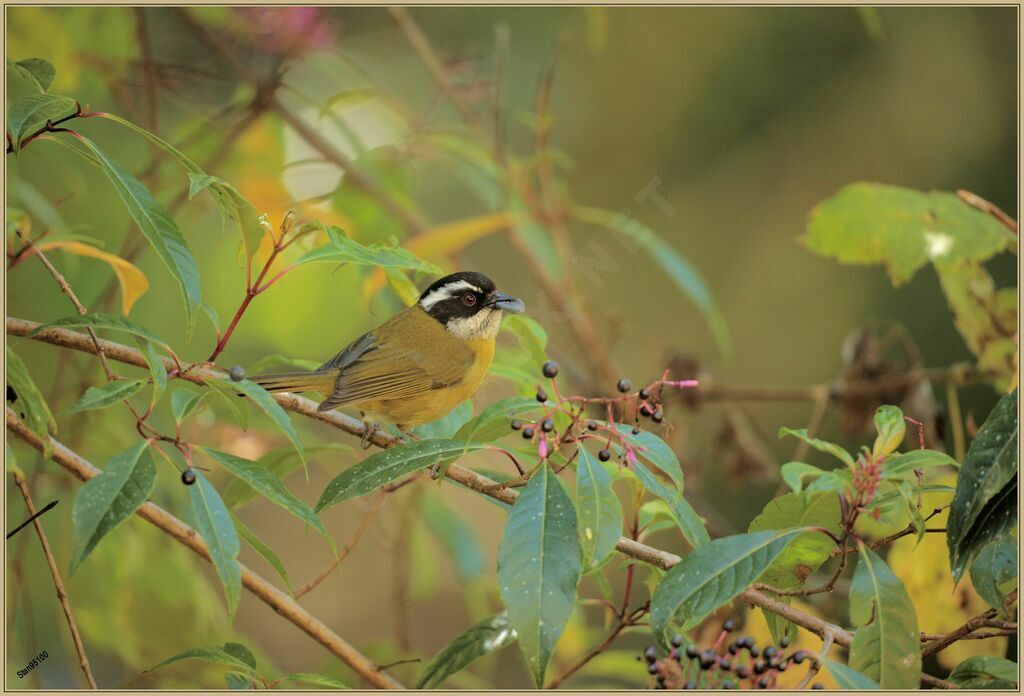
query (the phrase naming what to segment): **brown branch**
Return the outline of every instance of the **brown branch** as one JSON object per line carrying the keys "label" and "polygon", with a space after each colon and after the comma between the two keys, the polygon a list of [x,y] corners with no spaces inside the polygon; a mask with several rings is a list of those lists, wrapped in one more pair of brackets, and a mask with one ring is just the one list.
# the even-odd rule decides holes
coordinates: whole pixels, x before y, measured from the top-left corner
{"label": "brown branch", "polygon": [[[837,644],[849,648],[853,635],[841,627],[799,610],[752,587],[739,595],[735,600],[763,609],[794,623],[823,638],[831,631]],[[318,412],[316,402],[288,393],[279,393],[272,395],[282,407],[327,424],[358,437],[363,437],[364,426],[361,421],[336,411]],[[518,496],[517,492],[458,464],[451,464],[445,471],[445,477],[470,489],[509,504],[513,504]],[[627,556],[665,570],[669,569],[682,560],[677,555],[622,536],[615,549]],[[95,348],[84,334],[60,328],[52,328],[35,335],[33,339],[86,352],[94,352]],[[138,350],[102,339],[100,343],[110,358],[146,368],[145,359]],[[202,385],[204,378],[224,378],[223,373],[197,366],[179,377]],[[7,334],[24,336],[40,324],[8,317],[7,322]],[[400,440],[376,428],[369,438],[374,445],[384,448],[402,444]],[[957,688],[953,685],[928,675],[922,675],[922,683],[943,688]],[[273,588],[282,601],[294,604],[287,595]],[[243,580],[252,575],[250,570],[243,569]],[[20,426],[32,439],[36,436]],[[995,618],[993,613],[985,619]]]}
{"label": "brown branch", "polygon": [[386,499],[386,495],[380,493],[370,509],[364,516],[363,520],[351,539],[342,550],[333,562],[315,578],[295,591],[294,596],[297,600],[314,589],[328,577],[334,569],[340,565],[356,546],[369,527],[371,521]]}
{"label": "brown branch", "polygon": [[1018,235],[1018,226],[1016,221],[1010,216],[995,205],[975,194],[961,189],[956,192],[958,197],[968,204],[995,218],[1013,233]]}
{"label": "brown branch", "polygon": [[[390,676],[380,671],[374,663],[339,636],[285,593],[240,563],[243,586],[282,616],[321,644],[367,681],[378,688],[398,689],[403,687]],[[163,531],[207,561],[211,559],[205,543],[198,532],[155,504],[147,502],[136,511],[138,515]],[[103,472],[56,440],[49,438],[53,451],[51,459],[83,481],[88,481]],[[37,450],[43,451],[44,443],[38,436],[24,425],[11,409],[6,407],[6,423],[9,431]]]}
{"label": "brown branch", "polygon": [[941,651],[970,634],[977,629],[984,627],[987,621],[995,617],[997,613],[995,609],[990,609],[985,612],[977,616],[973,617],[953,631],[923,646],[922,651],[922,660]]}
{"label": "brown branch", "polygon": [[[40,521],[37,517],[33,522],[52,576],[58,599],[61,605],[67,621],[75,649],[79,659],[79,664],[91,689],[98,689],[97,685],[90,668],[89,661],[71,609],[67,594],[50,547]],[[13,470],[13,477],[24,499],[29,512],[33,516],[37,515],[27,483],[22,475],[18,470]],[[8,406],[7,411],[8,423],[13,416],[13,412]],[[19,420],[19,424],[26,432],[30,432]]]}

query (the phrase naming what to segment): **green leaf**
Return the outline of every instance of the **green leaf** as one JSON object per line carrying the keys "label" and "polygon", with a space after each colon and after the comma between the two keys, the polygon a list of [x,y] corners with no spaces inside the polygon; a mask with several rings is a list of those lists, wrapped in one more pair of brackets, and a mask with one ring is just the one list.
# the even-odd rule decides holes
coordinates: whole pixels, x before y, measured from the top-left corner
{"label": "green leaf", "polygon": [[539,380],[540,377],[540,368],[548,360],[546,349],[548,341],[547,333],[537,321],[523,314],[504,316],[500,329],[514,335],[532,363],[531,367]]}
{"label": "green leaf", "polygon": [[225,682],[228,688],[232,690],[249,690],[254,689],[252,679],[249,675],[239,672],[229,671],[224,674]]}
{"label": "green leaf", "polygon": [[669,476],[680,491],[684,491],[684,481],[681,466],[675,453],[667,443],[653,432],[643,431],[637,434],[632,434],[632,426],[616,422],[615,426],[623,437],[635,451],[638,456],[652,464]]}
{"label": "green leaf", "polygon": [[[973,558],[987,541],[1007,530],[1016,520],[1017,433],[1018,419],[1015,390],[1000,399],[971,444],[961,468],[947,524],[947,539],[954,581],[958,582]],[[1008,509],[1007,502],[1011,501],[1012,510]]]}
{"label": "green leaf", "polygon": [[440,687],[447,677],[464,669],[477,659],[501,649],[516,641],[517,635],[505,612],[482,621],[454,637],[424,668],[415,686],[418,689],[435,689]]}
{"label": "green leaf", "polygon": [[[291,446],[276,448],[266,453],[257,461],[258,465],[283,482],[293,471],[301,466],[301,461]],[[233,510],[240,508],[258,494],[256,490],[243,480],[235,478],[229,481],[223,489],[222,497],[226,505]],[[348,453],[353,451],[352,447],[341,442],[322,445],[315,445],[304,448],[306,453],[312,458],[319,453]]]}
{"label": "green leaf", "polygon": [[276,476],[257,463],[234,455],[202,446],[203,451],[216,460],[232,475],[242,480],[266,498],[326,536],[327,532],[322,522],[310,506],[293,495]]}
{"label": "green leaf", "polygon": [[346,690],[351,688],[343,682],[335,678],[323,675],[312,673],[297,673],[281,677],[280,681],[293,681],[321,686],[331,689]]}
{"label": "green leaf", "polygon": [[606,471],[588,450],[580,444],[578,451],[576,489],[577,505],[577,525],[582,553],[582,566],[586,572],[600,565],[613,552],[621,536],[623,512],[620,501],[611,487],[612,482]]}
{"label": "green leaf", "polygon": [[226,380],[209,380],[205,383],[211,388],[210,392],[225,407],[242,430],[249,430],[249,414],[248,402],[239,399],[237,390],[233,389]]}
{"label": "green leaf", "polygon": [[669,644],[671,623],[691,626],[744,591],[763,574],[780,555],[791,541],[808,530],[800,528],[790,530],[757,532],[720,538],[696,549],[669,570],[657,587],[651,601],[651,629],[655,638],[665,646]]}
{"label": "green leaf", "polygon": [[205,647],[188,650],[173,656],[157,664],[146,671],[151,672],[173,663],[184,660],[200,660],[230,666],[241,670],[247,674],[252,674],[255,666],[250,664],[242,658],[241,654],[236,650],[229,651],[229,646],[237,646],[238,644],[228,643],[223,646]]}
{"label": "green leaf", "polygon": [[37,58],[30,58],[17,61],[7,60],[7,65],[15,69],[21,76],[37,86],[41,92],[47,92],[55,78],[55,70],[52,64],[43,59]]}
{"label": "green leaf", "polygon": [[462,427],[471,416],[473,410],[472,401],[468,399],[460,404],[446,415],[434,421],[415,427],[413,432],[422,439],[454,438],[455,433]]}
{"label": "green leaf", "polygon": [[83,315],[74,315],[62,318],[52,322],[38,326],[29,333],[27,337],[33,337],[51,328],[81,328],[88,327],[123,332],[165,346],[169,345],[140,324],[121,316],[98,313],[90,313]]}
{"label": "green leaf", "polygon": [[57,433],[57,424],[45,400],[19,356],[7,345],[6,350],[6,376],[7,384],[15,393],[17,397],[14,407],[22,416],[30,430],[40,437],[44,444],[44,452],[48,455],[52,448],[49,435]]}
{"label": "green leaf", "polygon": [[1004,586],[1017,578],[1018,556],[1018,545],[1016,540],[1007,533],[998,537],[988,543],[980,550],[970,568],[970,576],[972,584],[980,596],[994,608],[1003,612],[1007,593]]}
{"label": "green leaf", "polygon": [[252,651],[242,644],[233,642],[228,642],[223,645],[223,650],[227,653],[240,660],[254,670],[257,665],[257,661]]}
{"label": "green leaf", "polygon": [[305,465],[305,457],[302,443],[290,419],[284,410],[264,388],[252,381],[247,379],[237,382],[226,380],[211,380],[206,381],[208,385],[228,394],[232,391],[245,395],[270,418],[277,427],[283,432],[294,447],[300,458]]}
{"label": "green leaf", "polygon": [[172,413],[175,419],[178,424],[182,423],[199,410],[203,402],[213,395],[213,392],[195,392],[179,388],[174,390],[171,395],[171,403]]}
{"label": "green leaf", "polygon": [[294,265],[316,262],[326,262],[361,265],[377,267],[414,269],[429,274],[440,274],[440,269],[434,265],[420,259],[410,252],[400,247],[377,244],[364,246],[348,238],[340,228],[333,226],[326,229],[330,241],[326,245],[313,249],[299,258]]}
{"label": "green leaf", "polygon": [[881,687],[873,680],[846,665],[827,658],[821,658],[823,666],[827,667],[835,680],[839,689],[856,691],[867,690],[879,690]]}
{"label": "green leaf", "polygon": [[111,181],[125,206],[143,234],[177,282],[185,304],[187,325],[187,335],[191,337],[201,299],[199,271],[194,255],[167,209],[155,199],[145,186],[129,172],[112,160],[89,139],[79,135],[79,139],[95,154],[101,168]]}
{"label": "green leaf", "polygon": [[118,380],[113,382],[109,382],[99,387],[89,387],[84,395],[69,409],[68,413],[71,414],[86,410],[98,409],[106,407],[126,399],[140,391],[146,384],[147,380]]}
{"label": "green leaf", "polygon": [[849,592],[851,621],[859,627],[854,636],[850,649],[849,661],[850,667],[875,681],[884,689],[915,689],[919,687],[921,672],[921,648],[917,618],[913,604],[899,579],[882,559],[865,545],[860,544],[859,557]]}
{"label": "green leaf", "polygon": [[642,223],[624,214],[587,207],[576,207],[573,212],[576,218],[584,222],[606,228],[623,236],[641,247],[657,265],[661,267],[677,286],[699,309],[708,323],[719,347],[723,354],[730,355],[732,351],[731,341],[727,325],[714,301],[706,284],[695,267],[679,252]]}
{"label": "green leaf", "polygon": [[[838,536],[841,530],[841,513],[837,494],[828,492],[810,494],[794,493],[786,494],[769,502],[761,513],[750,523],[748,531],[783,530],[798,527],[821,527]],[[823,533],[815,531],[806,533],[792,541],[764,573],[761,577],[761,582],[783,589],[799,586],[828,559],[835,546],[835,542]]]}
{"label": "green leaf", "polygon": [[45,125],[47,121],[56,121],[75,112],[77,107],[75,100],[68,97],[44,94],[19,97],[13,100],[8,108],[7,130],[11,133],[16,152],[20,144],[20,140],[32,132]]}
{"label": "green leaf", "polygon": [[258,553],[262,556],[275,571],[282,580],[287,591],[290,595],[294,596],[290,584],[288,575],[283,563],[276,553],[236,516],[232,516],[233,522],[240,537],[244,540]]}
{"label": "green leaf", "polygon": [[469,581],[479,577],[484,573],[485,556],[480,540],[473,526],[454,510],[434,496],[424,496],[419,502],[422,514],[427,526],[440,541],[454,561],[457,574],[461,579]]}
{"label": "green leaf", "polygon": [[103,472],[85,483],[76,494],[72,509],[73,547],[70,569],[73,574],[100,540],[131,515],[144,503],[155,487],[156,468],[148,448],[149,440],[142,441],[113,457]]}
{"label": "green leaf", "polygon": [[211,559],[225,590],[229,613],[233,617],[241,595],[241,568],[237,559],[240,549],[239,539],[230,514],[214,487],[209,483],[201,471],[193,469],[197,480],[189,488],[194,514],[199,532],[206,543]]}
{"label": "green leaf", "polygon": [[998,657],[983,655],[974,655],[959,663],[950,674],[948,680],[964,688],[976,689],[995,688],[1007,688],[1004,686],[995,686],[994,681],[1007,682],[1015,685],[1018,680],[1018,664],[1003,657]]}
{"label": "green leaf", "polygon": [[926,528],[926,521],[914,498],[913,487],[909,481],[902,481],[897,484],[897,492],[903,500],[905,509],[906,510],[916,534],[916,540],[915,547],[923,540]]}
{"label": "green leaf", "polygon": [[897,406],[884,405],[877,408],[874,415],[874,422],[878,434],[874,443],[873,450],[874,457],[882,457],[895,451],[903,441],[906,430],[906,422],[901,411]]}
{"label": "green leaf", "polygon": [[886,460],[883,465],[883,475],[885,479],[892,479],[904,477],[913,477],[915,481],[914,469],[925,469],[938,466],[950,466],[957,469],[959,465],[953,458],[942,452],[935,450],[919,449],[900,454]]}
{"label": "green leaf", "polygon": [[534,397],[510,397],[496,402],[488,406],[477,415],[463,424],[453,436],[454,439],[466,442],[484,443],[491,442],[511,432],[510,427],[511,422],[517,417],[526,416],[542,407]]}
{"label": "green leaf", "polygon": [[810,476],[815,478],[829,475],[829,473],[815,466],[801,462],[789,462],[782,465],[780,470],[783,481],[795,492],[799,492],[803,490],[803,478]]}
{"label": "green leaf", "polygon": [[703,522],[696,512],[678,489],[667,485],[660,480],[638,461],[632,463],[630,469],[639,480],[645,489],[661,498],[668,504],[675,519],[688,543],[694,548],[699,548],[711,542],[710,537]]}
{"label": "green leaf", "polygon": [[778,432],[779,438],[789,435],[796,437],[808,445],[817,450],[831,455],[843,461],[847,466],[852,468],[854,465],[854,459],[846,450],[835,444],[808,436],[806,429],[794,429],[783,427]]}
{"label": "green leaf", "polygon": [[151,401],[151,406],[155,406],[166,390],[168,378],[166,367],[163,359],[156,351],[152,344],[144,341],[140,341],[140,347],[146,359],[148,365],[153,386],[153,393]]}
{"label": "green leaf", "polygon": [[502,598],[535,684],[540,688],[553,650],[573,610],[582,569],[575,513],[572,502],[548,464],[542,464],[513,504],[498,550],[498,580]]}
{"label": "green leaf", "polygon": [[972,207],[953,194],[944,192],[923,193],[900,187],[857,182],[844,188],[831,198],[818,205],[810,214],[807,234],[802,241],[811,251],[847,264],[884,264],[894,285],[908,281],[916,271],[930,261],[940,267],[966,260],[981,262],[1010,246],[1012,234],[994,218]]}
{"label": "green leaf", "polygon": [[400,477],[430,466],[436,462],[484,448],[485,445],[454,440],[441,439],[415,441],[392,447],[369,456],[331,480],[323,492],[315,508],[317,512],[349,499],[367,494]]}
{"label": "green leaf", "polygon": [[209,189],[223,214],[239,228],[247,259],[251,259],[255,254],[263,238],[269,231],[253,204],[247,199],[233,186],[220,178],[201,172],[189,171],[190,184],[188,196],[190,200],[201,191]]}

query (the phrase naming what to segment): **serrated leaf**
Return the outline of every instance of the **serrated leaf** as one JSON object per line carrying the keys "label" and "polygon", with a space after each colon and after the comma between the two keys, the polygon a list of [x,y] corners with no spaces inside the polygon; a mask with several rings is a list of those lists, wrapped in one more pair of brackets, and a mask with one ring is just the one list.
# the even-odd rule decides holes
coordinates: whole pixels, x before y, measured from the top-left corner
{"label": "serrated leaf", "polygon": [[897,406],[883,405],[877,408],[874,415],[874,422],[877,433],[872,452],[875,457],[881,457],[889,454],[897,450],[904,438],[906,430],[906,422],[901,411]]}
{"label": "serrated leaf", "polygon": [[694,548],[702,547],[711,541],[703,521],[678,489],[662,482],[652,473],[638,461],[632,463],[630,469],[641,483],[645,489],[664,500],[668,505],[675,520],[687,541]]}
{"label": "serrated leaf", "polygon": [[167,343],[140,324],[124,317],[99,313],[90,313],[83,315],[74,315],[66,317],[38,326],[29,333],[27,337],[32,337],[50,328],[82,328],[86,327],[123,332],[166,347]]}
{"label": "serrated leaf", "polygon": [[377,244],[365,246],[347,237],[340,228],[332,226],[326,229],[330,243],[305,253],[295,262],[295,266],[316,262],[326,262],[380,267],[412,269],[431,274],[440,274],[440,268],[419,258],[407,250],[400,247]]}
{"label": "serrated leaf", "polygon": [[922,660],[919,629],[914,606],[900,580],[877,554],[861,542],[859,546],[859,557],[849,592],[851,621],[858,627],[850,648],[849,664],[851,668],[875,681],[884,689],[915,689],[919,687]]}
{"label": "serrated leaf", "polygon": [[508,618],[504,612],[480,622],[454,637],[447,645],[438,652],[424,668],[416,684],[416,689],[435,689],[440,687],[446,678],[464,669],[477,659],[507,646],[516,641],[517,635]]}
{"label": "serrated leaf", "polygon": [[77,107],[75,100],[68,97],[46,94],[39,94],[15,98],[8,107],[7,129],[11,132],[15,152],[17,152],[21,139],[43,126],[48,121],[56,121],[75,112]]}
{"label": "serrated leaf", "polygon": [[240,542],[230,514],[214,487],[209,482],[201,471],[192,469],[196,476],[196,482],[189,487],[193,510],[199,533],[206,543],[213,564],[224,587],[230,616],[234,616],[241,594],[241,568],[237,558],[240,551]]}
{"label": "serrated leaf", "polygon": [[[821,527],[838,536],[841,530],[841,513],[837,494],[826,492],[809,494],[795,493],[786,494],[770,501],[761,513],[751,521],[748,531],[783,530],[798,527]],[[792,541],[764,573],[760,581],[784,590],[804,584],[807,578],[829,559],[836,543],[823,533],[815,531],[807,533]]]}
{"label": "serrated leaf", "polygon": [[895,286],[910,279],[917,270],[930,261],[937,266],[948,265],[962,260],[983,261],[1010,246],[1012,234],[994,218],[972,207],[953,194],[935,191],[924,193],[904,188],[871,183],[858,183],[847,186],[816,207],[809,216],[807,235],[802,240],[811,251],[850,264],[884,264]]}
{"label": "serrated leaf", "polygon": [[281,677],[280,681],[294,681],[321,686],[331,689],[346,690],[351,688],[340,680],[324,675],[312,673],[297,673]]}
{"label": "serrated leaf", "polygon": [[156,468],[148,448],[149,440],[143,440],[112,458],[103,472],[86,482],[75,496],[72,511],[73,548],[70,569],[73,574],[97,544],[118,525],[133,514],[146,500],[155,488]]}
{"label": "serrated leaf", "polygon": [[829,671],[835,680],[838,688],[845,690],[857,691],[866,690],[879,690],[881,687],[873,680],[848,666],[828,658],[820,658],[823,664]]}
{"label": "serrated leaf", "polygon": [[245,482],[271,502],[277,505],[323,534],[328,535],[322,522],[310,506],[293,495],[278,478],[257,463],[234,455],[202,446],[203,451],[223,466],[229,473]]}
{"label": "serrated leaf", "polygon": [[835,444],[815,438],[809,437],[806,429],[794,429],[782,427],[777,434],[780,439],[787,435],[796,437],[811,447],[817,450],[831,455],[843,461],[847,466],[852,468],[854,465],[854,459],[846,450]]}
{"label": "serrated leaf", "polygon": [[103,171],[107,175],[132,218],[178,284],[186,308],[187,335],[191,337],[201,299],[199,271],[194,255],[167,209],[155,199],[146,187],[128,171],[111,159],[88,138],[79,135],[79,140],[91,150]]}
{"label": "serrated leaf", "polygon": [[485,555],[479,538],[473,526],[454,510],[433,496],[425,496],[418,501],[426,525],[442,544],[455,563],[455,568],[459,577],[467,581],[475,579],[482,575],[484,571]]}
{"label": "serrated leaf", "polygon": [[352,498],[367,494],[400,477],[430,466],[436,462],[484,448],[482,444],[443,439],[414,441],[386,449],[369,456],[331,480],[323,492],[315,508],[317,512]]}
{"label": "serrated leaf", "polygon": [[293,425],[286,412],[263,387],[248,379],[244,379],[238,382],[223,380],[208,380],[207,383],[221,391],[227,392],[231,390],[246,396],[269,417],[274,424],[283,432],[294,447],[305,465],[305,459],[303,446]]}
{"label": "serrated leaf", "polygon": [[1006,513],[1006,500],[1016,496],[1017,456],[1017,395],[1015,390],[1001,398],[973,440],[961,467],[947,525],[947,539],[953,576],[956,583],[985,541],[1001,533],[1012,521]]}
{"label": "serrated leaf", "polygon": [[666,647],[669,643],[671,624],[691,626],[747,589],[781,554],[791,541],[808,530],[803,527],[789,530],[756,532],[720,538],[696,549],[669,570],[658,585],[651,601],[651,631],[655,638]]}
{"label": "serrated leaf", "polygon": [[245,541],[261,556],[268,562],[282,580],[286,590],[289,594],[294,596],[291,588],[287,571],[283,563],[277,554],[237,517],[233,515],[232,518],[236,529],[241,539]]}
{"label": "serrated leaf", "polygon": [[1003,589],[1004,585],[1017,577],[1018,559],[1018,542],[1007,534],[999,537],[985,545],[979,552],[971,566],[970,571],[971,582],[978,593],[992,607],[1003,611],[1007,594]]}
{"label": "serrated leaf", "polygon": [[37,86],[41,92],[47,92],[55,78],[55,70],[53,65],[44,59],[38,58],[30,58],[17,61],[13,61],[8,58],[7,64],[19,72],[20,75]]}
{"label": "serrated leaf", "polygon": [[49,435],[57,433],[57,424],[45,400],[19,356],[7,345],[6,350],[6,379],[8,387],[14,390],[16,396],[15,409],[22,414],[26,424],[44,442],[44,452],[48,455],[52,448]]}
{"label": "serrated leaf", "polygon": [[253,674],[254,667],[243,660],[239,654],[230,652],[226,649],[229,645],[238,645],[229,643],[224,646],[202,647],[188,650],[166,659],[146,671],[151,672],[168,665],[184,660],[200,660],[230,666],[241,670],[247,674]]}
{"label": "serrated leaf", "polygon": [[97,259],[105,262],[112,268],[120,286],[122,294],[122,314],[128,315],[137,300],[148,290],[149,284],[147,277],[139,268],[121,257],[103,251],[91,245],[68,239],[40,242],[36,247],[43,252],[53,249],[58,249],[64,252]]}
{"label": "serrated leaf", "polygon": [[107,383],[99,387],[89,387],[86,392],[69,410],[69,414],[77,413],[81,411],[104,408],[128,398],[141,390],[146,384],[146,380],[119,380]]}
{"label": "serrated leaf", "polygon": [[573,211],[576,219],[611,230],[641,247],[649,256],[671,279],[674,283],[697,307],[705,318],[722,353],[728,356],[732,351],[731,340],[727,325],[712,297],[709,289],[697,269],[677,250],[639,221],[624,214],[592,208],[576,207]]}
{"label": "serrated leaf", "polygon": [[582,569],[573,503],[546,462],[531,479],[513,504],[498,550],[498,580],[502,598],[535,684],[541,688],[551,654],[573,610]]}
{"label": "serrated leaf", "polygon": [[588,450],[580,444],[578,449],[576,490],[577,516],[577,525],[582,553],[582,566],[585,572],[600,565],[614,550],[622,533],[623,511],[619,500],[612,488],[612,482],[606,471]]}

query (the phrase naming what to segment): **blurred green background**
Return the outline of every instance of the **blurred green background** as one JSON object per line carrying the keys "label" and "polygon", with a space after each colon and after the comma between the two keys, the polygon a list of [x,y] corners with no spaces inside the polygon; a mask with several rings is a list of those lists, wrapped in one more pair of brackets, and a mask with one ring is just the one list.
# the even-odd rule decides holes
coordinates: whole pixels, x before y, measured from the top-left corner
{"label": "blurred green background", "polygon": [[[492,132],[496,66],[501,69],[507,151],[521,162],[534,155],[538,91],[547,65],[558,54],[550,97],[550,138],[561,184],[576,203],[627,213],[657,233],[697,267],[728,326],[733,352],[723,354],[702,314],[649,257],[595,226],[571,225],[572,274],[617,368],[637,384],[656,378],[668,365],[698,365],[701,377],[723,386],[811,385],[833,380],[842,370],[842,341],[859,326],[905,327],[927,367],[970,360],[930,266],[895,290],[880,267],[852,268],[813,255],[798,244],[809,210],[846,184],[864,179],[924,190],[971,190],[1016,216],[1017,108],[1016,8],[455,8],[411,10],[443,61],[458,94]],[[7,57],[48,59],[58,71],[51,91],[138,122],[175,144],[210,172],[236,185],[275,226],[290,206],[338,225],[360,242],[402,240],[409,231],[387,211],[345,182],[261,96],[253,84],[279,74],[278,99],[399,198],[411,201],[433,225],[480,216],[500,204],[475,173],[411,147],[422,133],[461,128],[458,116],[384,8],[87,8],[7,7]],[[142,675],[142,670],[181,650],[236,639],[255,650],[266,673],[347,673],[326,652],[249,595],[231,626],[210,568],[136,518],[107,539],[67,585],[101,686],[221,688],[220,668],[181,666]],[[341,635],[381,661],[432,656],[452,635],[498,608],[493,570],[504,514],[464,489],[419,485],[395,494],[338,572],[301,602]],[[793,443],[775,441],[778,426],[805,427],[812,404],[798,400],[669,407],[673,443],[688,475],[687,494],[718,535],[742,530],[779,486],[777,467],[792,456]],[[219,364],[249,366],[267,354],[321,360],[401,306],[388,287],[368,295],[366,270],[322,265],[301,267],[252,304]],[[139,235],[105,177],[52,142],[39,141],[7,160],[7,205],[29,212],[35,228],[102,239],[108,251],[131,249]],[[8,687],[66,688],[80,684],[71,647],[36,539],[27,531],[8,544]],[[61,417],[87,387],[103,380],[94,358],[14,338],[12,343],[58,414],[60,440],[98,464],[133,441],[132,419],[117,409]],[[440,259],[441,265],[485,271],[505,291],[521,297],[549,335],[549,353],[564,365],[568,389],[613,388],[597,375],[506,236],[494,233]],[[174,207],[175,218],[199,259],[204,298],[226,324],[245,292],[234,230],[224,228],[212,203],[202,196]],[[130,314],[171,342],[186,361],[206,358],[216,338],[204,317],[188,345],[177,287],[147,249],[135,261],[151,284]],[[141,138],[94,118],[73,124],[171,204],[189,188],[180,169]],[[317,574],[332,558],[326,545],[259,500],[239,516],[281,554],[296,588]],[[62,504],[44,519],[58,560],[69,558],[72,483],[63,471],[16,443],[13,452],[32,474],[37,506],[58,497]],[[7,315],[44,322],[71,314],[70,306],[40,264],[28,261],[9,271]],[[192,440],[255,458],[284,440],[261,419],[246,433],[218,410],[190,424]],[[457,511],[480,541],[460,572],[414,511],[432,497]],[[120,311],[108,265],[54,251],[50,254],[89,308]],[[509,648],[449,683],[466,687],[519,687],[527,683],[521,657]],[[568,685],[611,688],[643,685],[643,669],[624,658],[598,661]],[[293,474],[288,487],[309,502],[355,454],[314,456],[309,480]],[[370,502],[355,501],[326,512],[324,521],[342,546],[356,530]],[[602,629],[577,617],[560,645],[556,667],[583,653]],[[154,499],[187,519],[187,492],[164,466]],[[961,389],[961,408],[984,418],[997,395],[990,386]],[[1015,258],[1006,254],[987,265],[1000,287],[1015,282]],[[492,376],[475,399],[479,406],[518,388]],[[833,408],[819,432],[854,446],[864,439],[841,430]],[[295,421],[309,443],[344,439],[337,432]],[[22,681],[14,673],[41,649],[51,658]],[[23,501],[8,487],[8,527],[23,519]],[[267,564],[245,547],[242,561],[269,575]],[[543,229],[540,260],[555,263]],[[936,409],[945,410],[946,389],[934,388]],[[657,541],[669,549],[682,543],[668,533]],[[410,682],[418,666],[392,670]],[[226,46],[244,75],[214,45]]]}

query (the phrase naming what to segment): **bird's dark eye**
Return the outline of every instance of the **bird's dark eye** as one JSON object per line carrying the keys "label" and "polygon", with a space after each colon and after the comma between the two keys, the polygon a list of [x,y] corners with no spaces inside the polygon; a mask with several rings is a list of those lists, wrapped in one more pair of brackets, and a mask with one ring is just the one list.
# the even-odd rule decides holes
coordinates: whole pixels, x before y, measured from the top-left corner
{"label": "bird's dark eye", "polygon": [[474,306],[477,302],[477,298],[475,294],[471,293],[467,293],[462,296],[462,302],[467,306]]}

